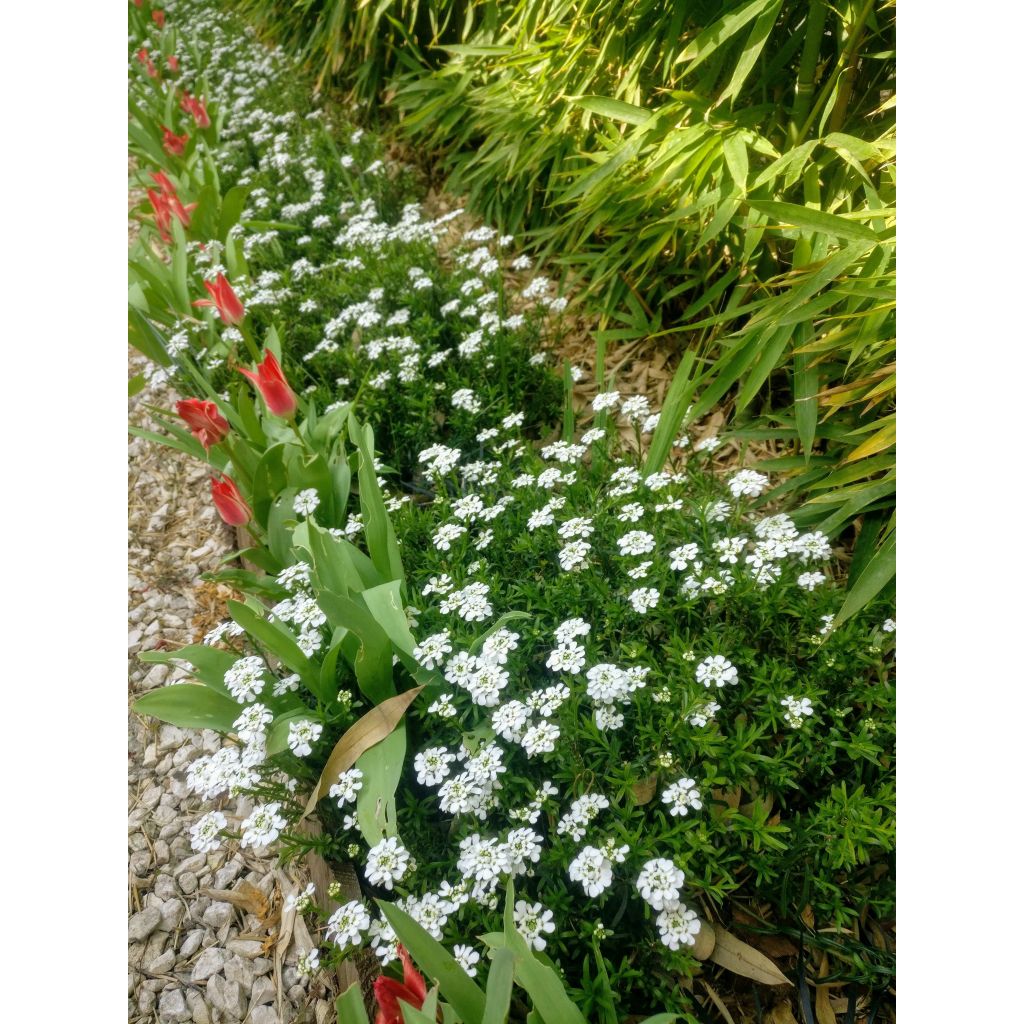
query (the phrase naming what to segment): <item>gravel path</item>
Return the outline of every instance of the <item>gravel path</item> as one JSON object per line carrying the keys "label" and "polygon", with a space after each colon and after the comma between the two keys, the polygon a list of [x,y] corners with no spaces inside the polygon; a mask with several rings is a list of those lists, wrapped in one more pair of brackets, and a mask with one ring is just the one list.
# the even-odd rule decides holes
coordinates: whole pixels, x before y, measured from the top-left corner
{"label": "gravel path", "polygon": [[[141,719],[129,711],[128,731],[129,863],[129,1022],[150,1024],[240,1022],[247,1024],[285,1024],[330,1021],[330,995],[322,981],[300,979],[295,968],[295,945],[276,963],[274,946],[283,894],[306,882],[292,869],[282,872],[273,856],[261,857],[234,844],[209,853],[193,854],[188,829],[199,816],[216,806],[231,819],[249,813],[242,801],[202,802],[186,790],[185,768],[195,757],[218,750],[222,738],[213,731],[195,732]],[[181,670],[138,662],[137,653],[157,647],[173,648],[193,641],[226,617],[227,588],[199,580],[232,546],[232,538],[210,504],[206,469],[183,454],[134,438],[129,445],[129,695],[136,695],[180,677]],[[169,407],[176,397],[166,389],[149,387],[129,402],[130,423],[155,429],[145,415],[144,404]],[[141,372],[147,362],[130,350],[128,362],[129,376]]]}

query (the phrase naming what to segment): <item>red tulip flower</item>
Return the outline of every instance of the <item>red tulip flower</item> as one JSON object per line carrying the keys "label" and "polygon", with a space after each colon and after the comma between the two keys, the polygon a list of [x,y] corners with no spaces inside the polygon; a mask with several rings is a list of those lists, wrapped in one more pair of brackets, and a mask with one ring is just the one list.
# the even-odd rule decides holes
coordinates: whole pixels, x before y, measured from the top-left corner
{"label": "red tulip flower", "polygon": [[163,28],[165,23],[165,13],[161,10],[154,10],[152,13],[152,20],[154,21],[158,28]]}
{"label": "red tulip flower", "polygon": [[409,955],[400,943],[397,948],[403,963],[404,973],[403,983],[386,976],[379,976],[374,983],[374,992],[378,1005],[375,1024],[403,1024],[402,1013],[398,1001],[400,999],[414,1009],[421,1009],[427,994],[425,979],[415,968]]}
{"label": "red tulip flower", "polygon": [[166,59],[169,70],[173,73],[177,73],[179,70],[179,63],[178,58],[174,55],[169,55]]}
{"label": "red tulip flower", "polygon": [[142,48],[137,53],[137,58],[143,66],[148,76],[152,78],[159,78],[159,73],[152,59],[149,57],[148,50]]}
{"label": "red tulip flower", "polygon": [[189,140],[188,134],[177,135],[172,132],[165,126],[161,125],[163,132],[163,148],[167,151],[169,155],[181,156]]}
{"label": "red tulip flower", "polygon": [[268,408],[273,414],[286,418],[291,417],[297,409],[297,399],[290,387],[274,354],[269,351],[265,353],[263,362],[257,365],[255,372],[240,368],[240,372],[250,379],[260,392]]}
{"label": "red tulip flower", "polygon": [[[159,201],[164,208],[163,212],[166,218],[166,227],[169,227],[169,215],[174,214],[186,229],[190,226],[190,212],[195,209],[197,204],[193,203],[186,206],[181,203],[174,185],[163,172],[150,172],[151,177],[161,190]],[[147,190],[151,202],[156,210],[156,201],[152,190]],[[157,221],[159,227],[161,214],[157,213]],[[161,233],[164,233],[165,227],[161,227]],[[165,241],[170,240],[165,234]]]}
{"label": "red tulip flower", "polygon": [[166,196],[147,188],[147,195],[152,206],[156,225],[164,242],[170,242],[172,238],[170,230],[172,212]]}
{"label": "red tulip flower", "polygon": [[219,273],[215,282],[204,281],[204,286],[212,298],[193,301],[193,306],[215,306],[222,321],[229,326],[236,326],[244,320],[245,310],[223,273]]}
{"label": "red tulip flower", "polygon": [[181,109],[191,114],[195,121],[198,128],[202,129],[210,126],[211,122],[204,104],[201,100],[191,96],[187,91],[183,91],[183,95],[180,103]]}
{"label": "red tulip flower", "polygon": [[242,497],[234,481],[229,477],[222,474],[219,478],[211,477],[211,492],[213,501],[221,517],[228,525],[237,526],[245,525],[252,518],[252,511]]}
{"label": "red tulip flower", "polygon": [[185,422],[194,436],[201,442],[206,450],[221,441],[229,433],[229,424],[219,413],[215,402],[192,398],[176,402],[176,408],[179,415]]}

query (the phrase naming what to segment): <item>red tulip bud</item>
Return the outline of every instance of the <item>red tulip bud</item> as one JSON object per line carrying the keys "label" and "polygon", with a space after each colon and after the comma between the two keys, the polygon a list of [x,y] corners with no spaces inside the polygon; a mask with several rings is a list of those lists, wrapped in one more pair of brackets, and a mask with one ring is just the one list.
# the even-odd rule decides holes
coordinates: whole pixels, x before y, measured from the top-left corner
{"label": "red tulip bud", "polygon": [[152,19],[158,28],[163,28],[165,23],[165,13],[161,10],[154,10],[152,13]]}
{"label": "red tulip bud", "polygon": [[218,412],[215,402],[191,398],[177,402],[176,406],[178,413],[185,422],[193,434],[207,450],[213,445],[221,441],[229,433],[229,424]]}
{"label": "red tulip bud", "polygon": [[252,518],[252,511],[242,497],[234,481],[226,475],[221,475],[219,479],[211,476],[211,490],[213,501],[221,517],[228,525],[237,526],[245,525]]}
{"label": "red tulip bud", "polygon": [[276,415],[286,418],[292,416],[297,408],[297,400],[286,379],[274,354],[268,351],[265,355],[263,362],[257,365],[255,372],[240,368],[240,372],[250,379],[260,392],[269,410]]}
{"label": "red tulip bud", "polygon": [[168,67],[172,73],[177,73],[179,69],[179,63],[178,59],[175,55],[171,55],[166,58]]}

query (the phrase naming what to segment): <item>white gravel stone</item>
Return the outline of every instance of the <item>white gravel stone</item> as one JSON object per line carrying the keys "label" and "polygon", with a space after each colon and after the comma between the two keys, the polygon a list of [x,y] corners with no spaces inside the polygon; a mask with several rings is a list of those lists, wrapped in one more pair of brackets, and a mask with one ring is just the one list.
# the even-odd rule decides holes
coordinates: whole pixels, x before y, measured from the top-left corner
{"label": "white gravel stone", "polygon": [[128,936],[129,942],[140,942],[146,939],[159,926],[161,919],[161,914],[159,909],[155,907],[149,907],[131,916],[129,920],[128,929]]}
{"label": "white gravel stone", "polygon": [[191,1018],[192,1014],[186,1005],[185,999],[181,989],[165,989],[160,995],[158,1011],[159,1020],[168,1024],[181,1024]]}
{"label": "white gravel stone", "polygon": [[193,983],[206,980],[223,970],[227,957],[225,950],[218,947],[212,947],[207,949],[201,954],[193,967],[191,979]]}

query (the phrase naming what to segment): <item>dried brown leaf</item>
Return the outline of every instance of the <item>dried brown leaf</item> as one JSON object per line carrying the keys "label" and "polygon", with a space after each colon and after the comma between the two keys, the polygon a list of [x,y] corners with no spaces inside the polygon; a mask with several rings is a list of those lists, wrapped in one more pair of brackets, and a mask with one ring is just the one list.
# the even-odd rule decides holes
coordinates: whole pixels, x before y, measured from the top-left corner
{"label": "dried brown leaf", "polygon": [[735,973],[767,985],[788,985],[792,984],[773,962],[752,946],[737,938],[720,925],[714,926],[716,945],[709,958],[715,963]]}
{"label": "dried brown leaf", "polygon": [[712,925],[707,920],[700,920],[700,930],[697,934],[695,944],[690,952],[699,960],[706,960],[711,956],[716,944],[716,933]]}
{"label": "dried brown leaf", "polygon": [[657,788],[657,781],[658,777],[656,773],[634,784],[631,789],[634,801],[638,805],[643,805],[648,803],[652,800]]}
{"label": "dried brown leaf", "polygon": [[255,885],[243,879],[233,890],[206,888],[201,889],[201,895],[207,896],[216,901],[225,902],[247,913],[252,914],[264,921],[269,917],[270,905],[266,896]]}
{"label": "dried brown leaf", "polygon": [[727,1024],[735,1024],[734,1019],[722,999],[706,980],[701,979],[703,985],[712,1001],[726,1023]]}
{"label": "dried brown leaf", "polygon": [[[817,987],[815,995],[815,1013],[819,1024],[837,1024],[837,1019],[830,1002],[828,987]],[[823,955],[819,969],[819,978],[825,977],[828,972],[828,960],[827,955]]]}
{"label": "dried brown leaf", "polygon": [[320,778],[310,797],[300,821],[310,814],[320,799],[324,797],[342,772],[351,768],[363,753],[388,736],[398,724],[408,707],[424,687],[419,686],[384,701],[372,708],[347,730],[335,746],[326,763]]}
{"label": "dried brown leaf", "polygon": [[788,1001],[784,1001],[773,1006],[765,1018],[766,1024],[798,1024],[793,1014],[792,1009]]}

